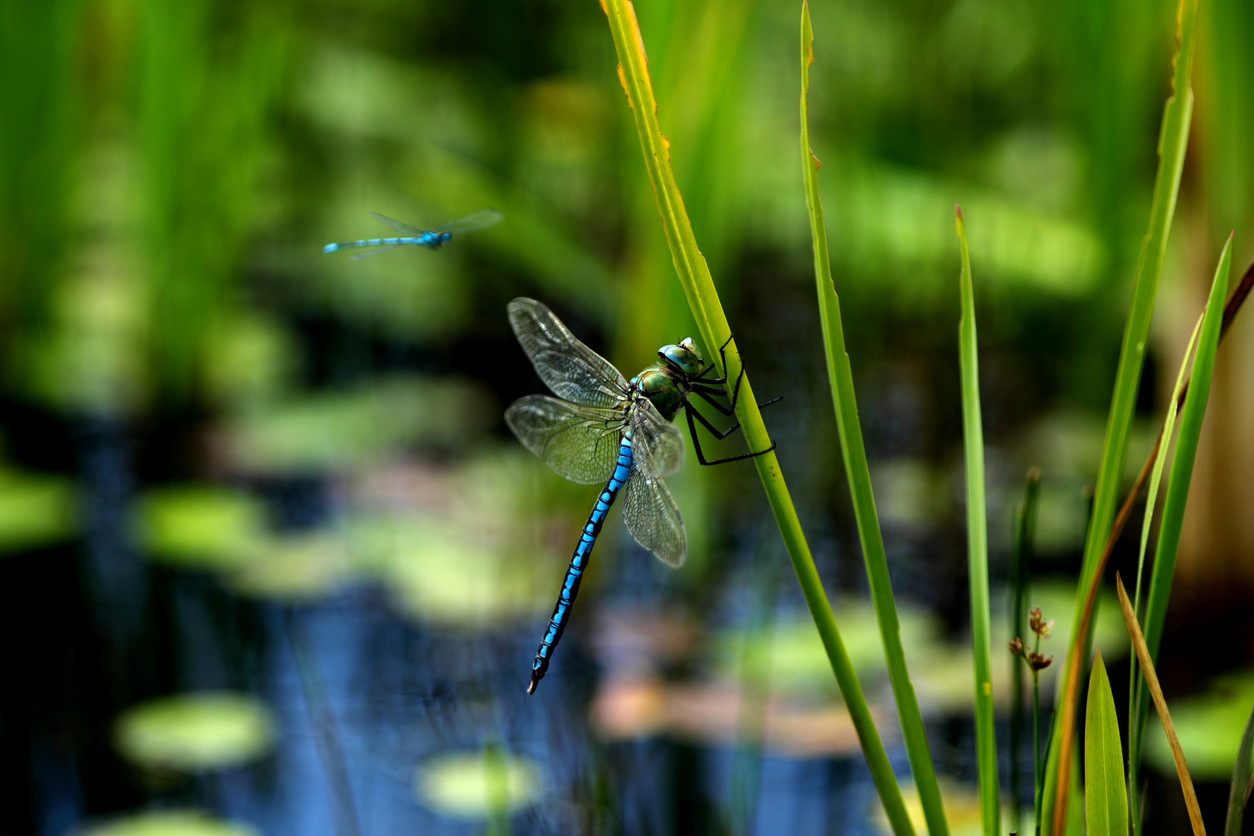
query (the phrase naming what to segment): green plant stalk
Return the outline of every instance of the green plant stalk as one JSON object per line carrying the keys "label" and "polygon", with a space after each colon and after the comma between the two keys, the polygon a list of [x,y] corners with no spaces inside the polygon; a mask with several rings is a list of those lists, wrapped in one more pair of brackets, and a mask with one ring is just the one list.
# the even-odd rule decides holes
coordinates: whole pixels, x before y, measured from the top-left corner
{"label": "green plant stalk", "polygon": [[1113,696],[1104,664],[1099,649],[1093,663],[1088,692],[1085,725],[1085,811],[1088,836],[1126,836],[1128,829],[1128,812],[1120,734]]}
{"label": "green plant stalk", "polygon": [[807,97],[809,85],[809,68],[813,61],[813,36],[807,1],[803,0],[801,18],[801,65],[800,136],[804,183],[812,236],[816,285],[828,374],[839,437],[874,609],[876,614],[907,753],[930,836],[948,835],[939,785],[919,706],[907,667],[887,561],[857,409],[856,395],[850,361],[845,345],[839,299],[831,274],[829,251],[817,178],[819,162],[812,152],[809,141]]}
{"label": "green plant stalk", "polygon": [[[1133,611],[1139,613],[1144,562],[1162,474],[1167,458],[1166,451],[1174,432],[1179,396],[1187,378],[1190,360],[1205,315],[1198,320],[1187,344],[1170,400],[1159,444],[1162,454],[1155,457],[1148,488],[1140,542],[1134,598]],[[1140,832],[1137,797],[1138,763],[1135,758],[1129,757],[1127,794],[1133,836]],[[1137,663],[1134,655],[1130,662],[1128,717],[1134,717],[1140,694],[1140,682],[1137,676]],[[1135,734],[1134,724],[1129,724],[1129,756],[1132,752],[1132,741]]]}
{"label": "green plant stalk", "polygon": [[[1144,620],[1144,632],[1149,658],[1156,662],[1170,593],[1194,462],[1209,392],[1222,319],[1222,309],[1229,279],[1232,237],[1231,234],[1221,254],[1203,318],[1187,395],[1179,419],[1179,432],[1173,456],[1156,547]],[[1141,691],[1129,723],[1129,761],[1138,764],[1142,748],[1145,721],[1148,708],[1148,695]]]}
{"label": "green plant stalk", "polygon": [[[1095,576],[1113,520],[1156,293],[1178,194],[1194,100],[1189,81],[1193,62],[1198,0],[1180,0],[1177,18],[1178,49],[1174,58],[1173,93],[1165,104],[1158,147],[1159,163],[1156,173],[1148,232],[1143,242],[1135,274],[1132,303],[1126,323],[1085,546],[1078,590],[1085,591]],[[1085,596],[1080,593],[1065,667],[1060,709],[1055,715],[1057,730],[1050,748],[1050,782],[1056,791],[1046,793],[1046,807],[1052,807],[1052,834],[1062,836],[1065,827],[1067,799],[1080,677],[1088,655],[1088,619],[1082,618]]]}
{"label": "green plant stalk", "polygon": [[956,211],[956,231],[960,241],[961,257],[960,287],[962,312],[959,328],[968,539],[968,564],[972,637],[975,679],[975,711],[978,772],[983,829],[985,836],[998,836],[1000,807],[991,680],[991,646],[984,452],[980,403],[975,312],[968,246],[962,214],[959,207]]}
{"label": "green plant stalk", "polygon": [[[1040,696],[1039,671],[1033,671],[1033,746],[1034,768],[1034,836],[1040,836],[1042,823],[1044,792],[1044,765],[1042,761],[1040,749]],[[1039,653],[1039,636],[1036,649]]]}
{"label": "green plant stalk", "polygon": [[[1012,597],[1010,619],[1012,638],[1025,636],[1027,602],[1034,537],[1036,511],[1039,495],[1040,472],[1033,466],[1026,475],[1024,500],[1016,513],[1011,566]],[[1010,774],[1012,801],[1012,826],[1015,833],[1020,829],[1022,812],[1021,793],[1021,760],[1023,715],[1023,677],[1026,661],[1018,655],[1012,654],[1013,675],[1010,732]],[[1039,729],[1034,716],[1034,779],[1039,770]]]}
{"label": "green plant stalk", "polygon": [[[703,341],[709,348],[726,344],[726,367],[719,369],[731,383],[743,368],[730,330],[705,259],[700,252],[670,165],[669,143],[660,131],[643,43],[631,0],[603,0],[602,9],[607,15],[619,62],[618,71],[640,138],[646,168],[676,270]],[[843,641],[774,453],[770,452],[753,458],[791,562],[828,657],[889,820],[895,834],[914,834],[897,781]],[[736,413],[750,450],[766,450],[771,444],[747,375],[742,380]],[[714,361],[722,365],[716,353]]]}

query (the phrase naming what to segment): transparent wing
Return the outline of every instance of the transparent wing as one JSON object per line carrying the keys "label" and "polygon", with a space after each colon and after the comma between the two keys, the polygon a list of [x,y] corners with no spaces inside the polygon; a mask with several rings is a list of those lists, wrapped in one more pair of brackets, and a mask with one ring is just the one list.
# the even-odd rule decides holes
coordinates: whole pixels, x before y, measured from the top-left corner
{"label": "transparent wing", "polygon": [[648,400],[640,399],[633,406],[629,424],[632,430],[634,467],[649,477],[666,477],[676,472],[682,467],[684,456],[682,436],[677,427],[662,417]]}
{"label": "transparent wing", "polygon": [[377,220],[405,237],[416,237],[421,235],[423,230],[383,215],[378,213],[371,213],[373,217]]}
{"label": "transparent wing", "polygon": [[505,412],[506,422],[525,447],[538,456],[552,469],[562,477],[580,484],[598,484],[607,482],[615,467],[620,444],[621,412],[577,406],[543,395],[531,395],[514,402]]}
{"label": "transparent wing", "polygon": [[672,568],[679,568],[684,564],[686,557],[686,536],[681,514],[668,488],[660,478],[647,476],[640,470],[634,468],[625,488],[624,517],[628,530],[638,543]]}
{"label": "transparent wing", "polygon": [[434,227],[431,231],[435,233],[461,233],[479,230],[493,225],[502,220],[503,216],[500,211],[493,209],[484,209],[462,218]]}
{"label": "transparent wing", "polygon": [[509,319],[519,341],[542,380],[558,397],[570,402],[597,408],[611,409],[622,403],[627,387],[625,379],[612,365],[577,339],[546,306],[532,299],[518,298],[508,304]]}
{"label": "transparent wing", "polygon": [[355,261],[359,261],[402,246],[401,244],[393,244],[384,247],[362,251],[349,256],[349,260]]}

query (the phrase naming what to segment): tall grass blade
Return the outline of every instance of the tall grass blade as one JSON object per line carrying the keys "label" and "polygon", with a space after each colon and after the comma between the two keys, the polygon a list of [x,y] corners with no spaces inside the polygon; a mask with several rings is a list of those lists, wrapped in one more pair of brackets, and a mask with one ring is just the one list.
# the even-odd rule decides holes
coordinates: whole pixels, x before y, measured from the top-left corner
{"label": "tall grass blade", "polygon": [[[726,345],[726,368],[719,368],[729,381],[735,380],[743,368],[707,264],[700,252],[670,164],[670,144],[660,130],[642,37],[631,0],[603,0],[602,9],[607,15],[619,62],[618,71],[639,135],[646,167],[676,271],[702,338],[707,347]],[[848,709],[873,778],[895,834],[914,834],[893,770],[846,649],[773,451],[753,458],[790,559]],[[747,375],[742,382],[736,413],[750,450],[766,450],[771,444]],[[715,353],[715,363],[723,363]]]}
{"label": "tall grass blade", "polygon": [[1085,811],[1088,836],[1126,836],[1128,829],[1127,798],[1125,792],[1123,761],[1120,733],[1113,696],[1100,650],[1096,653],[1089,684],[1085,724]]}
{"label": "tall grass blade", "polygon": [[[1157,659],[1177,555],[1194,462],[1208,398],[1222,319],[1221,304],[1227,290],[1233,237],[1230,235],[1221,255],[1203,317],[1189,388],[1179,420],[1179,434],[1173,456],[1152,570],[1145,616],[1145,636],[1151,659]],[[1129,721],[1129,755],[1132,762],[1138,763],[1142,748],[1145,719],[1148,707],[1146,697],[1142,692]]]}
{"label": "tall grass blade", "polygon": [[1195,791],[1179,741],[1160,687],[1155,668],[1143,635],[1121,580],[1116,574],[1116,587],[1122,612],[1135,653],[1140,662],[1146,685],[1152,697],[1170,746],[1195,836],[1206,836]]}
{"label": "tall grass blade", "polygon": [[[1026,637],[1028,632],[1027,608],[1034,543],[1036,513],[1039,497],[1040,471],[1033,466],[1026,475],[1024,500],[1016,511],[1010,577],[1011,592],[1010,633],[1012,637]],[[1012,828],[1016,833],[1020,830],[1022,814],[1021,790],[1022,734],[1024,722],[1024,696],[1026,661],[1018,655],[1012,655],[1013,663],[1012,698],[1010,732],[1010,776],[1012,800]],[[1033,735],[1039,731],[1034,726]]]}
{"label": "tall grass blade", "polygon": [[[1177,18],[1178,49],[1174,58],[1173,93],[1165,104],[1158,147],[1159,163],[1156,175],[1148,230],[1143,242],[1135,274],[1132,301],[1125,328],[1086,541],[1078,589],[1085,591],[1098,574],[1098,566],[1114,515],[1157,288],[1179,189],[1193,105],[1190,83],[1199,0],[1180,0]],[[1082,612],[1087,596],[1077,594],[1077,610],[1064,673],[1061,705],[1056,717],[1058,732],[1051,747],[1050,787],[1047,791],[1047,812],[1052,803],[1052,834],[1062,836],[1066,820],[1067,793],[1064,789],[1052,795],[1051,789],[1070,787],[1067,773],[1071,767],[1079,684],[1089,644],[1088,625]]]}
{"label": "tall grass blade", "polygon": [[1224,831],[1225,836],[1241,836],[1244,809],[1248,795],[1248,788],[1253,777],[1250,758],[1254,752],[1254,712],[1252,712],[1242,737],[1236,761],[1234,767]]}
{"label": "tall grass blade", "polygon": [[975,712],[978,773],[984,836],[998,836],[1000,808],[991,678],[991,646],[984,452],[980,403],[976,327],[969,253],[962,213],[959,207],[956,211],[956,228],[961,250],[961,316],[959,331],[967,513],[969,586],[975,682]]}
{"label": "tall grass blade", "polygon": [[[1141,596],[1144,564],[1161,478],[1167,458],[1166,449],[1170,444],[1178,412],[1179,397],[1186,384],[1190,361],[1205,315],[1198,319],[1185,350],[1174,387],[1158,445],[1163,452],[1155,457],[1147,494],[1140,541],[1133,606],[1134,612],[1140,614]],[[1140,832],[1140,821],[1136,812],[1140,809],[1137,801],[1139,761],[1130,757],[1128,775],[1128,795],[1132,817],[1132,831],[1134,835]],[[1139,680],[1136,675],[1136,661],[1134,656],[1130,663],[1128,717],[1134,717],[1140,697]],[[1129,750],[1131,753],[1131,742],[1135,733],[1130,725]]]}
{"label": "tall grass blade", "polygon": [[872,598],[907,751],[928,830],[930,836],[945,836],[948,832],[940,790],[918,703],[909,674],[900,635],[899,624],[859,419],[852,370],[845,344],[839,300],[831,274],[827,237],[817,179],[819,162],[811,151],[808,129],[809,66],[813,63],[813,36],[807,1],[803,0],[801,19],[801,58],[800,137],[806,198],[813,242],[816,286],[828,373],[842,453]]}

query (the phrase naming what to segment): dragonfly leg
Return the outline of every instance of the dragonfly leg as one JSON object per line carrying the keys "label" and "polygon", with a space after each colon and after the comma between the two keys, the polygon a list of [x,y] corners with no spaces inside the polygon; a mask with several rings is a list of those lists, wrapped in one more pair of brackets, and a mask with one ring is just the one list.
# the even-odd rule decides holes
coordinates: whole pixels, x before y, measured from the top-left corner
{"label": "dragonfly leg", "polygon": [[[721,390],[699,386],[693,386],[690,391],[695,394],[701,397],[725,415],[730,416],[734,415],[734,404],[732,408],[726,407],[714,400],[712,396],[726,396]],[[771,400],[757,404],[760,409],[776,403],[782,400],[782,395]]]}
{"label": "dragonfly leg", "polygon": [[767,449],[709,461],[705,457],[700,444],[694,421],[694,416],[713,434],[721,439],[725,437],[738,428],[739,424],[735,424],[724,433],[720,433],[712,427],[706,419],[690,404],[685,404],[685,411],[695,452],[699,463],[704,466],[710,466],[738,461],[763,455],[774,450],[777,445],[773,442]]}

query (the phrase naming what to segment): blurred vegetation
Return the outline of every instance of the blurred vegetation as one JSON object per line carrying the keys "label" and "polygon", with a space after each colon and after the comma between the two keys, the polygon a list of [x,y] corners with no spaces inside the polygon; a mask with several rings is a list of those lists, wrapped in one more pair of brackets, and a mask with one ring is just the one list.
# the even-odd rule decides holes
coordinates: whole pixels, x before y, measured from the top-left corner
{"label": "blurred vegetation", "polygon": [[[545,613],[589,493],[560,482],[509,440],[499,414],[514,397],[541,390],[503,315],[514,295],[536,296],[628,374],[653,360],[657,346],[695,332],[660,227],[597,2],[258,0],[0,0],[0,539],[0,557],[22,599],[11,617],[24,636],[48,612],[64,631],[91,635],[87,648],[29,651],[55,697],[0,703],[0,744],[24,732],[7,717],[72,702],[70,726],[95,741],[76,767],[102,783],[83,809],[121,810],[141,795],[121,780],[102,740],[126,708],[204,685],[194,660],[172,660],[176,638],[226,628],[233,603],[192,616],[180,608],[204,575],[238,598],[294,611],[376,583],[390,612],[442,637],[524,632]],[[1010,509],[1029,464],[1043,470],[1038,542],[1043,574],[1077,566],[1121,330],[1151,190],[1176,3],[1123,0],[821,0],[810,9],[822,52],[812,71],[809,131],[822,171],[832,258],[887,549],[926,713],[966,712],[970,674],[956,647],[965,629],[953,203],[962,202],[976,267],[994,583],[1009,549]],[[847,596],[862,590],[856,538],[827,401],[797,147],[796,6],[752,0],[640,0],[636,5],[679,186],[761,397],[787,396],[766,414],[826,581]],[[1245,0],[1204,0],[1196,77],[1197,110],[1140,413],[1162,398],[1151,381],[1163,342],[1197,315],[1198,252],[1213,253],[1234,227],[1237,268],[1253,258],[1254,8]],[[748,470],[687,468],[671,481],[690,533],[688,567],[662,580],[606,532],[579,606],[659,598],[709,631],[694,658],[649,669],[736,682],[749,559],[764,511]],[[427,227],[492,205],[506,220],[435,252],[406,248],[361,262],[321,254],[323,243],[379,234],[372,210]],[[814,635],[786,615],[752,647],[785,697],[832,699]],[[491,815],[491,757],[431,760],[415,784],[426,806],[475,819]],[[865,606],[838,610],[860,668],[876,679],[878,642]],[[527,809],[546,788],[532,760],[507,760],[507,809]],[[97,665],[95,688],[61,687],[39,656]],[[1181,734],[1210,738],[1210,701],[1181,704]],[[1044,583],[1030,603],[1063,620],[1068,600]],[[170,812],[193,832],[238,832],[199,815]],[[1121,653],[1105,606],[1097,642],[1111,661]],[[218,683],[259,662],[248,654],[203,676]],[[1149,424],[1136,430],[1127,460],[1134,471],[1152,439]],[[602,804],[607,780],[590,766],[581,776]],[[154,832],[138,819],[106,825],[101,833]],[[267,752],[273,733],[263,712],[251,727]],[[1245,664],[1249,647],[1210,666]]]}

